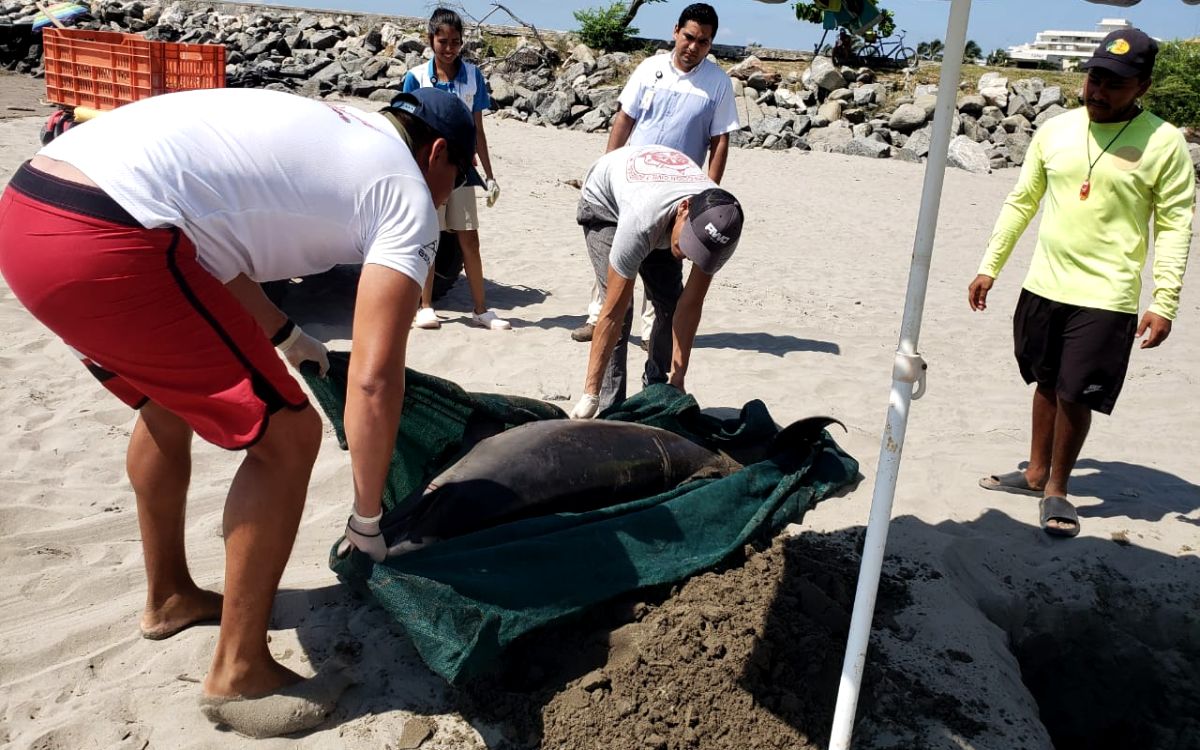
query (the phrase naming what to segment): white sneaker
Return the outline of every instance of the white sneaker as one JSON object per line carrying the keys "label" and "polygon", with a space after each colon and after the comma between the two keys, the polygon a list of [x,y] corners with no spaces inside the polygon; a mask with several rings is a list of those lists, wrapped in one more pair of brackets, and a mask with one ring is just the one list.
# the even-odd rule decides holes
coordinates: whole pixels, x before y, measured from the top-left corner
{"label": "white sneaker", "polygon": [[441,323],[435,311],[432,307],[420,307],[415,315],[414,326],[421,329],[440,329]]}
{"label": "white sneaker", "polygon": [[470,319],[470,323],[476,326],[493,330],[508,330],[512,328],[508,321],[498,317],[492,310],[487,310],[482,313],[473,313]]}

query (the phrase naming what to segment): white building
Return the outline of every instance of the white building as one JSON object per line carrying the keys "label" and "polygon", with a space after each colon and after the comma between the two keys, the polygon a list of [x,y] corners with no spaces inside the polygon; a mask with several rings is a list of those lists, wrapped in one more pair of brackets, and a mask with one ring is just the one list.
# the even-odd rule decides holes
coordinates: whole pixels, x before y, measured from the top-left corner
{"label": "white building", "polygon": [[1048,30],[1038,33],[1033,43],[1008,47],[1009,59],[1019,66],[1034,66],[1040,63],[1046,63],[1068,69],[1073,69],[1081,62],[1090,57],[1102,39],[1114,30],[1131,27],[1131,23],[1125,19],[1103,19],[1094,31],[1076,31]]}

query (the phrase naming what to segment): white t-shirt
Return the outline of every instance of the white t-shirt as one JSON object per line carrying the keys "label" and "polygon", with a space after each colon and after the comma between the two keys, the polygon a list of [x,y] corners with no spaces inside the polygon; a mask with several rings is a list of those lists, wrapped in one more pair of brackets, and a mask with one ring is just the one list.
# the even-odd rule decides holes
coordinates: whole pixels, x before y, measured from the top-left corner
{"label": "white t-shirt", "polygon": [[635,70],[623,89],[619,99],[623,113],[637,121],[626,145],[663,145],[683,152],[703,167],[711,138],[740,129],[730,78],[718,65],[706,59],[686,74],[675,68],[672,54],[659,54],[646,59]]}
{"label": "white t-shirt", "polygon": [[38,153],[76,166],[146,228],[177,226],[195,243],[200,264],[224,284],[240,274],[261,282],[319,273],[339,264],[378,264],[397,270],[423,285],[439,241],[438,221],[429,190],[405,142],[383,115],[269,90],[211,89],[161,95],[123,106],[64,133]]}
{"label": "white t-shirt", "polygon": [[670,247],[671,232],[679,201],[716,186],[695,162],[679,151],[661,146],[626,146],[607,153],[594,164],[585,178],[581,198],[601,208],[618,219],[608,262],[624,279],[634,279],[641,264],[652,250]]}

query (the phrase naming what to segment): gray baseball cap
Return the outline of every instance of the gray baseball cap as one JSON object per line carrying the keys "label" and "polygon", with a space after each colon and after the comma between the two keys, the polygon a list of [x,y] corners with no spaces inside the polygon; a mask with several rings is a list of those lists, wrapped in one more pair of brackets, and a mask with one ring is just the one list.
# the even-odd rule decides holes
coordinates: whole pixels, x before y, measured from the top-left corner
{"label": "gray baseball cap", "polygon": [[693,195],[689,201],[688,220],[682,229],[679,241],[681,252],[701,270],[710,275],[719,271],[735,250],[739,241],[743,225],[744,217],[741,205],[733,195],[721,188],[712,188]]}

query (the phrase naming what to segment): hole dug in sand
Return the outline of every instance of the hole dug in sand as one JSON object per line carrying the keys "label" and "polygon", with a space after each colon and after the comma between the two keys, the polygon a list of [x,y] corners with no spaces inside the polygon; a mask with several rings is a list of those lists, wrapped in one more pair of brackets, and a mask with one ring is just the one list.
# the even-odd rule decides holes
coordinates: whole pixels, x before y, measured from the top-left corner
{"label": "hole dug in sand", "polygon": [[1141,596],[1103,597],[1090,606],[1075,603],[1029,600],[1031,608],[1018,632],[1010,632],[1012,649],[1020,665],[1023,681],[1039,705],[1040,717],[1057,750],[1194,750],[1200,747],[1200,619],[1195,612],[1147,600],[1143,591]]}

